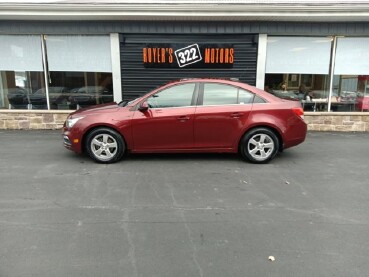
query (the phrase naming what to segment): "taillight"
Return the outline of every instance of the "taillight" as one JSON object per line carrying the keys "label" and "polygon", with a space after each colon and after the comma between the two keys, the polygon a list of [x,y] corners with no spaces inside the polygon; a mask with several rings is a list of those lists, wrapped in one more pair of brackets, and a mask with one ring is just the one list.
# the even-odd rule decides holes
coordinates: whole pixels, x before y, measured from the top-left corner
{"label": "taillight", "polygon": [[303,119],[304,119],[304,113],[303,108],[299,107],[295,107],[297,108],[293,108],[292,110],[295,114]]}

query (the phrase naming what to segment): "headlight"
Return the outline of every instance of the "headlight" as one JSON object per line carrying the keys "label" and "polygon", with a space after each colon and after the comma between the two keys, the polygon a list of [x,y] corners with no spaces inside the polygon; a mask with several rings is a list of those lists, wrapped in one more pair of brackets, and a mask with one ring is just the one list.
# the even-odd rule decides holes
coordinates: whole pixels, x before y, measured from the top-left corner
{"label": "headlight", "polygon": [[66,120],[66,127],[68,128],[72,128],[78,120],[82,119],[84,117],[78,117],[76,118],[72,118],[72,119],[70,118]]}

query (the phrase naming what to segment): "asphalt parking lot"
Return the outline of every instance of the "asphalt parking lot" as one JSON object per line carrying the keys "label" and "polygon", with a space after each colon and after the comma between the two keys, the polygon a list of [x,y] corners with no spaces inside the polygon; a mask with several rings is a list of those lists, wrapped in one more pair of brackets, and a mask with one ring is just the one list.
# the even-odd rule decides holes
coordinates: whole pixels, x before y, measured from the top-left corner
{"label": "asphalt parking lot", "polygon": [[[305,144],[287,150],[267,165],[255,165],[244,162],[236,155],[213,154],[205,155],[131,155],[121,162],[110,165],[96,164],[86,157],[77,155],[63,148],[59,131],[0,131],[0,276],[89,276],[177,277],[188,276],[226,277],[230,276],[369,276],[369,169],[369,133],[309,133]],[[275,261],[268,261],[269,256],[275,257]]]}

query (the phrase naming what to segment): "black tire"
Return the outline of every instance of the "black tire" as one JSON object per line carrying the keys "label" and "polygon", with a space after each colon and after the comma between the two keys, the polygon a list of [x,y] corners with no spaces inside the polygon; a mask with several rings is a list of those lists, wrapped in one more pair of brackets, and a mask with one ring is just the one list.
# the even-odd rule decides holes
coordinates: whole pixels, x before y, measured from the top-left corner
{"label": "black tire", "polygon": [[99,163],[105,163],[105,164],[117,162],[117,161],[121,160],[126,150],[126,146],[123,137],[117,132],[111,129],[107,128],[97,128],[90,132],[87,136],[85,142],[86,151],[91,158],[95,161]]}
{"label": "black tire", "polygon": [[269,129],[265,128],[255,128],[246,133],[241,140],[240,145],[240,150],[241,154],[244,159],[257,164],[267,163],[275,157],[278,151],[279,147],[279,140],[275,133]]}

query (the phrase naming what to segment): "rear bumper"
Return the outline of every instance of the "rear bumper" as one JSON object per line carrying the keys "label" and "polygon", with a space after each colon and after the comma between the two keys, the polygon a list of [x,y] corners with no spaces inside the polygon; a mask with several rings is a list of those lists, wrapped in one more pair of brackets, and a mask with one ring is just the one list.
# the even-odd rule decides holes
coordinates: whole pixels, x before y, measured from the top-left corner
{"label": "rear bumper", "polygon": [[301,121],[290,126],[284,136],[284,142],[283,149],[286,149],[295,146],[304,142],[306,138],[307,132],[307,125],[303,120],[299,120]]}

